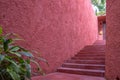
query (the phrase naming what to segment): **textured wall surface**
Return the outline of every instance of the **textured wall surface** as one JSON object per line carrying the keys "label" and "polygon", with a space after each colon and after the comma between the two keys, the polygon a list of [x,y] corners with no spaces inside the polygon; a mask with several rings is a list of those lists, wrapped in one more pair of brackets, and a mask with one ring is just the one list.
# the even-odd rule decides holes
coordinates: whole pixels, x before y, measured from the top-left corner
{"label": "textured wall surface", "polygon": [[25,42],[21,42],[20,44],[25,47],[29,49],[33,49],[42,53],[42,56],[48,60],[50,66],[48,68],[45,64],[41,66],[43,66],[45,71],[47,72],[51,72],[56,70],[56,68],[60,66],[63,61],[68,59],[75,54],[82,48],[87,44],[91,44],[96,40],[97,36],[97,18],[94,14],[90,1],[91,0],[0,0],[0,23],[4,28],[5,32],[13,32],[17,33],[25,39]]}
{"label": "textured wall surface", "polygon": [[[106,76],[108,80],[118,80],[120,79],[120,0],[107,0],[107,18],[106,16],[107,22],[107,42],[106,40],[107,44],[106,57]],[[119,79],[116,79],[117,75],[119,78]]]}

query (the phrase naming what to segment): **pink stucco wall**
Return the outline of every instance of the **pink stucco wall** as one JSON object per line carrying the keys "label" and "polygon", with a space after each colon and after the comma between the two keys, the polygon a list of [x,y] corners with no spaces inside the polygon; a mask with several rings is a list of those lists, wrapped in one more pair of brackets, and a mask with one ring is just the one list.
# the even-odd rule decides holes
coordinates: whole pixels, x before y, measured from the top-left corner
{"label": "pink stucco wall", "polygon": [[[107,0],[107,14],[106,18],[107,22],[107,39],[106,43],[107,41],[106,60],[106,76],[107,80],[118,80],[120,79],[120,15],[119,17],[120,13],[120,0]],[[117,75],[119,78],[119,79],[116,79]]]}
{"label": "pink stucco wall", "polygon": [[33,49],[42,53],[42,56],[48,60],[50,66],[48,67],[45,65],[41,65],[45,68],[43,69],[47,72],[51,72],[54,71],[61,65],[63,61],[68,59],[75,54],[82,48],[86,45],[88,44],[92,44],[97,38],[97,18],[94,14],[90,1],[91,0],[0,0],[0,23],[4,28],[5,32],[13,32],[17,33],[25,39],[25,42],[21,42],[21,45],[29,49]]}

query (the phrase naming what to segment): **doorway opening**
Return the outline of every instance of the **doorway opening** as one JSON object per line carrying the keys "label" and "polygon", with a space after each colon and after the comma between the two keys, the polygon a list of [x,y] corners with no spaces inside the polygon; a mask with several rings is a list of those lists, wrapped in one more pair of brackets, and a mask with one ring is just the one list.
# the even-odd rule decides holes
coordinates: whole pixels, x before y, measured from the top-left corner
{"label": "doorway opening", "polygon": [[106,40],[106,0],[91,0],[93,7],[94,10],[96,15],[98,18],[98,39],[101,40]]}

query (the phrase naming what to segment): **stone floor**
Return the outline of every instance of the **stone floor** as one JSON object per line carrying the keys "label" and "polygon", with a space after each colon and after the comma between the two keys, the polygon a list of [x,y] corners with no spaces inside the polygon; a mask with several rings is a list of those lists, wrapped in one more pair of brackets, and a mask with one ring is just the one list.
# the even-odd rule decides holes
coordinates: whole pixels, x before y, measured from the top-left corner
{"label": "stone floor", "polygon": [[98,77],[90,76],[79,75],[71,74],[62,73],[59,73],[55,72],[57,73],[52,73],[45,76],[43,76],[33,77],[32,80],[106,80],[102,77]]}

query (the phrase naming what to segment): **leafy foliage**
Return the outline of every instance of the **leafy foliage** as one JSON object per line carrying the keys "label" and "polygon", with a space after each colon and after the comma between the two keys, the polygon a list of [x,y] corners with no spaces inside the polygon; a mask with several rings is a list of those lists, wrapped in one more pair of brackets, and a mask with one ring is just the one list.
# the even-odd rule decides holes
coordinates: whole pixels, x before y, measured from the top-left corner
{"label": "leafy foliage", "polygon": [[4,35],[2,33],[2,29],[0,26],[0,80],[30,80],[31,78],[31,67],[30,63],[33,62],[37,65],[38,69],[38,72],[44,73],[43,72],[40,66],[35,60],[36,59],[42,60],[43,61],[47,63],[48,62],[44,59],[40,57],[34,57],[31,52],[17,45],[16,46],[16,42],[15,44],[16,40],[21,40],[18,37],[18,35],[13,33],[9,33]]}
{"label": "leafy foliage", "polygon": [[106,0],[93,0],[91,1],[94,6],[96,9],[96,15],[99,15],[97,16],[102,15],[106,14]]}

